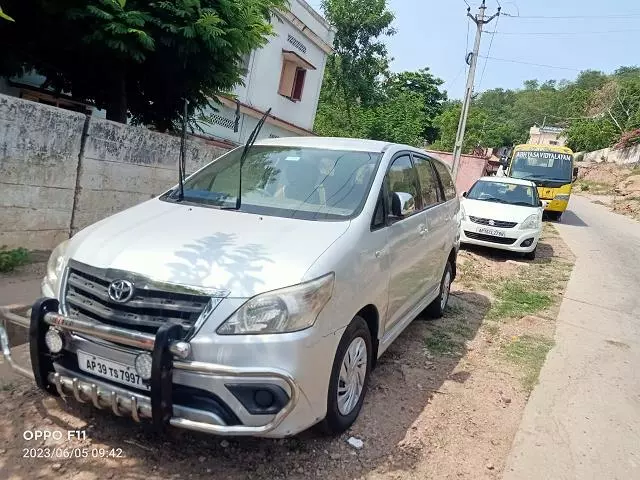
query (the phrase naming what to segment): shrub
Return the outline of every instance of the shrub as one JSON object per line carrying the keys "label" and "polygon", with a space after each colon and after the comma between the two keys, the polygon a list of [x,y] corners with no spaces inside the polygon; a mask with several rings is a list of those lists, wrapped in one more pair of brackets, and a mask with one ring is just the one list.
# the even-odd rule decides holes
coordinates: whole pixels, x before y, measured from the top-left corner
{"label": "shrub", "polygon": [[29,252],[24,248],[17,248],[10,250],[0,250],[0,272],[9,272],[13,270],[18,266],[23,265],[27,263],[29,259]]}

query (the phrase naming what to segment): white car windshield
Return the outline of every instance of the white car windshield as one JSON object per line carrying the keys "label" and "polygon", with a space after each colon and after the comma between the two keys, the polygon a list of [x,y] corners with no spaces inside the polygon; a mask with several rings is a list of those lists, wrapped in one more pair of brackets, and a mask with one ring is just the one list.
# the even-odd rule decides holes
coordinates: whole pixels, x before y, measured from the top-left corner
{"label": "white car windshield", "polygon": [[539,206],[539,198],[537,194],[537,190],[532,186],[493,181],[486,181],[482,180],[475,183],[466,196],[467,199],[524,206]]}
{"label": "white car windshield", "polygon": [[[242,172],[241,211],[265,215],[315,220],[337,220],[351,218],[359,213],[365,201],[382,154],[376,153],[309,148],[305,147],[253,146],[249,152],[243,164]],[[184,184],[184,202],[212,207],[235,209],[239,189],[240,159],[244,148],[240,147],[221,157],[186,180]],[[167,201],[177,201],[177,189],[161,198]]]}

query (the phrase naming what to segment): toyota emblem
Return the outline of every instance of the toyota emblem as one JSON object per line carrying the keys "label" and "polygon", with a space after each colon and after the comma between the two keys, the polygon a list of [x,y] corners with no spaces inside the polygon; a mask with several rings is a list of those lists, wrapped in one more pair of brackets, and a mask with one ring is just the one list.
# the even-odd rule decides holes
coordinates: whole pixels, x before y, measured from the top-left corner
{"label": "toyota emblem", "polygon": [[489,220],[488,223],[490,226],[494,226],[495,224],[494,220]]}
{"label": "toyota emblem", "polygon": [[109,284],[108,289],[108,295],[110,299],[116,302],[120,303],[124,303],[130,300],[134,293],[134,287],[131,281],[124,280],[115,280]]}

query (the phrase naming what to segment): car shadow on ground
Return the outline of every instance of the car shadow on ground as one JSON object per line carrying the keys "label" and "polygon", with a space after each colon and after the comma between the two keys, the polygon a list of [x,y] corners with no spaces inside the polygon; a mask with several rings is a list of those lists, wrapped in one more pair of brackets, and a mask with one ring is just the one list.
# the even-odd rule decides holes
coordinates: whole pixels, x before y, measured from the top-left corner
{"label": "car shadow on ground", "polygon": [[[529,263],[532,261],[526,259],[522,254],[483,246],[469,244],[465,244],[461,246],[462,250],[470,252],[493,262],[504,262],[511,261],[518,262]],[[538,244],[536,254],[536,261],[546,261],[554,256],[554,250],[552,245],[541,239]]]}
{"label": "car shadow on ground", "polygon": [[[464,382],[469,373],[454,370],[467,351],[466,343],[475,337],[491,304],[484,295],[458,290],[451,298],[451,306],[443,318],[431,321],[422,315],[409,326],[381,357],[371,376],[369,390],[359,418],[351,429],[343,435],[331,438],[320,435],[312,429],[288,439],[224,438],[171,428],[163,434],[156,433],[149,424],[137,424],[129,418],[116,417],[106,410],[97,410],[88,405],[46,396],[30,385],[0,408],[4,417],[5,438],[20,437],[25,430],[36,428],[71,430],[83,429],[92,444],[105,448],[122,448],[125,459],[100,459],[64,460],[64,469],[68,472],[94,474],[101,478],[213,478],[220,479],[269,478],[324,478],[349,479],[369,473],[398,470],[410,471],[413,465],[426,453],[420,443],[405,441],[417,427],[415,423],[420,415],[429,415],[430,403],[447,381]],[[6,478],[21,477],[21,462],[5,463],[0,468]],[[362,439],[365,446],[357,451],[346,442],[352,436]],[[24,401],[29,413],[11,416],[11,412],[20,408]],[[50,467],[51,460],[42,464],[43,473]],[[34,446],[24,442],[19,448]]]}
{"label": "car shadow on ground", "polygon": [[584,227],[589,226],[582,219],[571,210],[566,210],[563,214],[560,220],[552,223],[559,223],[567,225],[574,226]]}

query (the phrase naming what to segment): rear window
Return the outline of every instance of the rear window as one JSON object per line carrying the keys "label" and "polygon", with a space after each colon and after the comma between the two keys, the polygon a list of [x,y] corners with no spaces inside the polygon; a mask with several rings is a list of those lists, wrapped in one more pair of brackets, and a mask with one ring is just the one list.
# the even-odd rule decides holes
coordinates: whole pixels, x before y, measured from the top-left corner
{"label": "rear window", "polygon": [[432,161],[440,177],[446,200],[450,200],[456,197],[456,191],[455,186],[450,173],[448,167],[441,163],[437,161]]}

